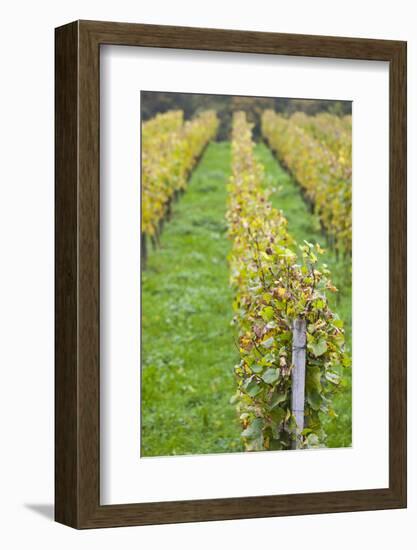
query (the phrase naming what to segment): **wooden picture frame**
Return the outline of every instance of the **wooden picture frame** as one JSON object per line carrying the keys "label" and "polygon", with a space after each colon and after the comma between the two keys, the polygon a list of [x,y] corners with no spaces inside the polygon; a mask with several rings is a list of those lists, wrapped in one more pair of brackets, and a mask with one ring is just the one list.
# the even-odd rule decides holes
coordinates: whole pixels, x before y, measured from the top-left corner
{"label": "wooden picture frame", "polygon": [[[56,166],[56,323],[55,480],[56,486],[55,521],[77,528],[92,528],[309,514],[401,508],[406,506],[406,139],[406,42],[392,41],[148,25],[85,21],[77,21],[56,29]],[[384,61],[389,62],[390,96],[389,142],[389,202],[389,484],[389,488],[316,493],[115,505],[100,505],[99,489],[100,485],[99,448],[100,444],[99,263],[99,109],[100,87],[99,68],[100,45],[118,45],[314,57]]]}

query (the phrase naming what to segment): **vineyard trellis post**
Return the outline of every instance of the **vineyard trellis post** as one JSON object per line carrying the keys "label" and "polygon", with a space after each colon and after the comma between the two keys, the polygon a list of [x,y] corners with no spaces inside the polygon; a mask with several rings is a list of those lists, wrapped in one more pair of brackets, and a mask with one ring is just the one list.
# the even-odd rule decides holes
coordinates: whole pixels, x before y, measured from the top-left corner
{"label": "vineyard trellis post", "polygon": [[292,379],[292,413],[296,421],[297,427],[297,436],[292,445],[293,450],[301,447],[301,439],[299,435],[304,428],[305,391],[306,365],[306,320],[298,317],[293,321],[292,334],[293,338],[292,349],[292,358],[293,368],[291,373]]}

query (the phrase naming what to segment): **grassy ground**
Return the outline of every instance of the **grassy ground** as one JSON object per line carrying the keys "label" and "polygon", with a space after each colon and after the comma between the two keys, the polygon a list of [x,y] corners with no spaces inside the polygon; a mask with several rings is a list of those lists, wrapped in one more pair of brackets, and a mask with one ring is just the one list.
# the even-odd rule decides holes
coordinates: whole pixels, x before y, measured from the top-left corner
{"label": "grassy ground", "polygon": [[[273,192],[270,199],[274,207],[283,210],[288,222],[289,233],[301,244],[304,239],[313,243],[318,242],[326,249],[326,239],[321,233],[319,224],[316,216],[310,213],[301,195],[299,188],[288,174],[280,165],[267,146],[263,144],[259,144],[256,149],[257,158],[265,167],[265,183]],[[331,307],[345,323],[347,347],[349,352],[351,348],[351,260],[338,259],[331,251],[327,250],[325,255],[321,257],[322,261],[327,264],[331,272],[333,282],[340,291],[335,295],[330,297]],[[329,422],[325,429],[328,434],[328,446],[332,447],[351,446],[351,369],[344,369],[342,390],[335,400],[335,406],[338,414],[338,418]]]}
{"label": "grassy ground", "polygon": [[239,426],[234,406],[228,401],[235,391],[233,367],[237,360],[237,351],[233,344],[233,330],[230,324],[232,296],[229,286],[229,272],[226,258],[229,248],[226,232],[225,214],[227,193],[225,184],[230,174],[230,143],[211,143],[193,174],[186,192],[174,206],[172,220],[165,224],[161,239],[161,248],[149,252],[148,265],[142,276],[142,436],[141,455],[146,456],[227,452],[242,450]]}

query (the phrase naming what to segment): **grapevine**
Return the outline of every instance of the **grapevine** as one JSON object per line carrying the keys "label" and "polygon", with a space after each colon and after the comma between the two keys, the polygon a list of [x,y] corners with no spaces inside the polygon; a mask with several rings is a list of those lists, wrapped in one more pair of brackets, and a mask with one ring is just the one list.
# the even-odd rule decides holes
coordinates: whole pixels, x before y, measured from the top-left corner
{"label": "grapevine", "polygon": [[159,226],[169,210],[170,203],[175,193],[185,189],[188,177],[205,146],[216,134],[218,126],[218,120],[214,111],[205,111],[191,120],[184,123],[182,111],[171,111],[157,116],[142,124],[142,233],[153,238],[158,235]]}
{"label": "grapevine", "polygon": [[297,112],[290,118],[294,123],[305,130],[324,147],[327,147],[335,156],[341,168],[344,181],[350,181],[352,176],[352,136],[351,119],[349,124],[347,117],[342,118],[325,112],[317,114],[314,116],[307,116],[305,113]]}
{"label": "grapevine", "polygon": [[[332,141],[331,133],[327,133],[325,138],[324,126],[326,122],[326,117],[308,117],[302,114],[297,114],[288,119],[269,110],[263,113],[262,120],[262,133],[269,144],[293,175],[304,190],[307,200],[312,204],[329,239],[329,244],[335,248],[338,253],[351,254],[352,248],[352,222],[351,147],[348,142],[345,149],[341,148],[339,141],[333,135],[333,146],[328,145]],[[347,134],[348,120],[343,119],[340,124],[340,130]]]}
{"label": "grapevine", "polygon": [[[325,446],[326,438],[321,415],[336,416],[331,399],[340,387],[340,367],[349,365],[349,359],[344,351],[344,335],[343,322],[329,309],[326,293],[337,291],[329,279],[329,272],[325,265],[319,267],[318,257],[323,251],[320,246],[305,242],[299,246],[288,232],[287,221],[282,212],[272,207],[263,185],[263,167],[254,157],[251,130],[244,113],[238,111],[233,118],[232,145],[232,175],[228,188],[229,195],[227,217],[232,248],[229,259],[232,285],[235,293],[233,321],[237,328],[240,360],[235,367],[237,391],[234,397],[242,426],[242,436],[246,450],[289,449],[296,438],[303,447]],[[302,318],[307,324],[305,429],[299,434],[291,408],[292,335],[294,320]]]}

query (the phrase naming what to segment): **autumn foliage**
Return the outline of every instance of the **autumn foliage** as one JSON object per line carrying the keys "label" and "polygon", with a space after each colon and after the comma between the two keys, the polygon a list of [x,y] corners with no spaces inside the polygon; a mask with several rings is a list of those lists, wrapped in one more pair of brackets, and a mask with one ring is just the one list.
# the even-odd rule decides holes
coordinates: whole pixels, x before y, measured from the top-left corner
{"label": "autumn foliage", "polygon": [[184,122],[183,112],[178,110],[159,114],[142,125],[142,232],[152,238],[158,233],[160,221],[165,217],[171,201],[175,193],[185,189],[188,178],[197,160],[207,144],[216,134],[218,126],[218,119],[214,111],[204,111],[191,120]]}
{"label": "autumn foliage", "polygon": [[322,227],[328,238],[329,245],[339,253],[350,255],[352,250],[352,184],[351,117],[338,117],[324,112],[313,117],[298,112],[287,119],[271,110],[266,110],[262,116],[262,133],[269,145],[292,174],[303,190],[306,198],[312,205],[320,220]]}

